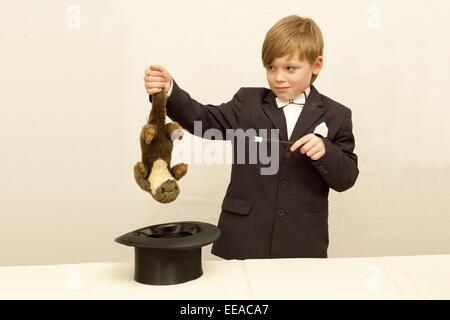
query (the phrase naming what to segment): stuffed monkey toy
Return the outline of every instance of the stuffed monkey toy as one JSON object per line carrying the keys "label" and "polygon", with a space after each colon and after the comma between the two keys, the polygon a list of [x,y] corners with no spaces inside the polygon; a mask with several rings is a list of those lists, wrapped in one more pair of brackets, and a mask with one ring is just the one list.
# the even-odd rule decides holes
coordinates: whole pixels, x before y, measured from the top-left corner
{"label": "stuffed monkey toy", "polygon": [[152,96],[152,106],[149,118],[147,123],[142,129],[140,136],[140,142],[142,157],[141,162],[137,162],[134,167],[134,176],[137,183],[143,190],[149,192],[154,199],[162,203],[168,203],[174,201],[181,192],[176,181],[180,179],[187,173],[187,164],[181,163],[170,168],[171,154],[173,147],[173,142],[177,139],[181,139],[183,135],[183,128],[176,122],[165,123],[167,96],[163,91]]}

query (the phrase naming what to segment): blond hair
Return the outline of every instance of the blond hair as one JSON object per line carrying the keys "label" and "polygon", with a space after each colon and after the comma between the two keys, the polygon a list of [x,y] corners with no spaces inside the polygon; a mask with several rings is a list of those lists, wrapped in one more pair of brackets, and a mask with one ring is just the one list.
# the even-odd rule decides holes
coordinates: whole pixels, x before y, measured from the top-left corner
{"label": "blond hair", "polygon": [[[306,60],[312,65],[319,56],[323,56],[323,52],[324,44],[322,34],[320,28],[312,19],[295,15],[291,15],[279,20],[267,33],[262,48],[262,60],[263,64],[266,68],[272,63],[274,59],[288,55],[292,55],[298,50],[300,60]],[[318,75],[312,75],[311,84],[312,84]]]}

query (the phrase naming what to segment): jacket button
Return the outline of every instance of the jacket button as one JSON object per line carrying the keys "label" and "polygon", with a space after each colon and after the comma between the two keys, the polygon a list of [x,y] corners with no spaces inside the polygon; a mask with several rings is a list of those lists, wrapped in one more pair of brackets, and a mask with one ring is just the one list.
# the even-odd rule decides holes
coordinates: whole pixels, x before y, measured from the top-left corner
{"label": "jacket button", "polygon": [[282,209],[277,209],[276,214],[277,212],[278,217],[279,215],[280,217],[285,215],[285,211]]}
{"label": "jacket button", "polygon": [[287,187],[288,184],[286,180],[282,180],[281,182],[281,186],[283,187]]}
{"label": "jacket button", "polygon": [[287,159],[291,158],[291,152],[286,152],[285,155],[286,160]]}

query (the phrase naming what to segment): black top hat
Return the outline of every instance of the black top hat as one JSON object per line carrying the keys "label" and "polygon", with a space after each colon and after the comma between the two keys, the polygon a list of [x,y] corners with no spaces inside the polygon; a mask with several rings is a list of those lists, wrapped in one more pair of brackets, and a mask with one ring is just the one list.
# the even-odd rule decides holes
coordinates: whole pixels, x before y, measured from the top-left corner
{"label": "black top hat", "polygon": [[206,223],[191,221],[184,222],[176,222],[154,225],[143,228],[130,232],[115,239],[116,242],[126,245],[135,247],[135,269],[134,280],[143,284],[163,285],[176,284],[192,280],[200,277],[203,273],[201,262],[201,247],[210,244],[219,237],[220,231],[216,226]]}

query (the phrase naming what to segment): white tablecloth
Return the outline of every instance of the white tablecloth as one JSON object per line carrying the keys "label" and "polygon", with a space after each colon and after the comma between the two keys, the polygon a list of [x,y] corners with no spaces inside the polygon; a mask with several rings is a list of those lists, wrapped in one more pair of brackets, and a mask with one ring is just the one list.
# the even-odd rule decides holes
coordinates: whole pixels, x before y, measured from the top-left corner
{"label": "white tablecloth", "polygon": [[288,259],[203,261],[203,276],[195,280],[176,285],[166,286],[158,286],[144,285],[133,281],[134,266],[130,263],[94,263],[63,265],[0,267],[0,299],[195,299],[358,299],[450,299],[450,255],[430,255],[422,256],[351,258],[307,259]]}

